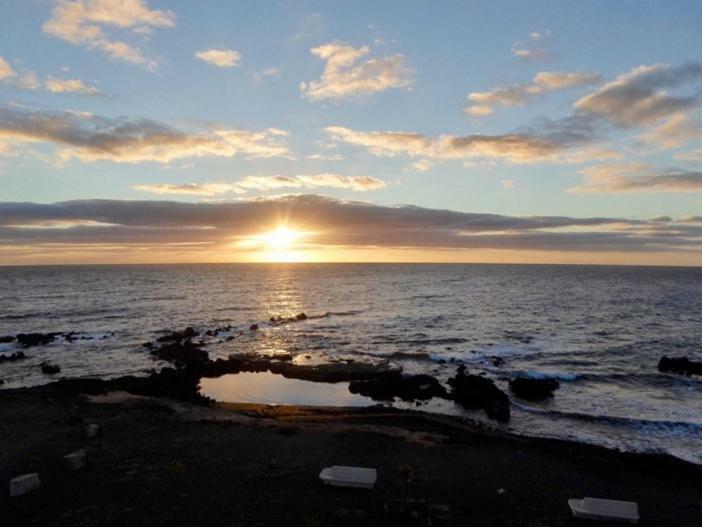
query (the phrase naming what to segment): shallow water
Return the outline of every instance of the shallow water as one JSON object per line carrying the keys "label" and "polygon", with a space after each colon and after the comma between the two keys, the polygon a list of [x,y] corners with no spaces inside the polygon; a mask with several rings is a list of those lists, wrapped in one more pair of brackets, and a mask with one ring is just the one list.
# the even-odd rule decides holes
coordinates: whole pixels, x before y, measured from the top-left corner
{"label": "shallow water", "polygon": [[[233,331],[207,340],[211,358],[237,353],[293,353],[296,362],[325,362],[333,360],[392,361],[409,373],[427,372],[444,381],[453,374],[459,360],[473,373],[484,372],[505,389],[508,378],[520,374],[557,377],[562,383],[553,400],[540,404],[513,399],[513,418],[507,428],[519,433],[568,438],[632,450],[665,451],[702,464],[702,379],[660,374],[655,366],[662,355],[685,355],[702,361],[702,269],[619,267],[480,265],[277,264],[273,265],[186,265],[0,268],[0,335],[34,331],[79,331],[84,339],[28,349],[28,360],[0,365],[0,375],[6,388],[39,384],[52,380],[40,372],[38,365],[44,359],[61,365],[61,376],[141,374],[156,365],[141,344],[167,331],[192,326],[201,330],[232,324]],[[310,318],[304,322],[273,327],[267,324],[269,316],[290,316],[304,311]],[[451,405],[436,403],[425,408],[484,420],[482,412],[465,412]],[[268,381],[249,385],[264,401]],[[14,344],[0,344],[0,352],[14,352]],[[246,329],[255,322],[262,327],[257,333]],[[497,367],[495,357],[505,360]]]}
{"label": "shallow water", "polygon": [[202,378],[200,384],[200,393],[215,400],[223,402],[237,402],[276,405],[332,406],[345,407],[357,407],[370,406],[376,404],[372,399],[351,393],[348,389],[349,382],[329,383],[321,383],[295,379],[289,379],[282,376],[268,372],[243,372],[236,374],[230,374],[215,378]]}

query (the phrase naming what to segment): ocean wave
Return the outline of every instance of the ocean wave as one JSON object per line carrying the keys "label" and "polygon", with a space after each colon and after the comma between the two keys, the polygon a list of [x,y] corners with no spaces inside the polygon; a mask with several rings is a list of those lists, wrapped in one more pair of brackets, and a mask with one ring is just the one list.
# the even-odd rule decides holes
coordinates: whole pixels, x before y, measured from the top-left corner
{"label": "ocean wave", "polygon": [[650,431],[654,430],[667,435],[698,435],[702,436],[702,423],[683,421],[659,420],[644,419],[616,416],[587,414],[578,412],[572,412],[538,408],[512,401],[511,405],[526,413],[536,414],[558,419],[569,419],[586,422],[611,425],[621,427],[634,428],[643,431]]}
{"label": "ocean wave", "polygon": [[527,377],[533,379],[553,379],[561,381],[568,382],[575,381],[579,377],[577,373],[561,372],[555,372],[532,370],[523,371],[517,372],[517,376]]}
{"label": "ocean wave", "polygon": [[327,311],[321,315],[314,315],[308,318],[326,318],[334,316],[352,316],[362,314],[365,310],[348,310],[346,311]]}

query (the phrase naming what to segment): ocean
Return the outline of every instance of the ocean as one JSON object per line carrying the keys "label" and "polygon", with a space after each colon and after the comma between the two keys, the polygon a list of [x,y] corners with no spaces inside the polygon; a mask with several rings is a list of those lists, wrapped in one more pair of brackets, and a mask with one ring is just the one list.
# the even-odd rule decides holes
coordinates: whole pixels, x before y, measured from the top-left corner
{"label": "ocean", "polygon": [[[1,389],[39,385],[63,377],[141,375],[158,366],[142,344],[167,332],[191,326],[202,331],[231,324],[233,339],[212,338],[205,348],[212,358],[252,352],[265,354],[292,353],[299,362],[357,361],[396,363],[407,373],[429,373],[444,382],[464,363],[471,373],[484,373],[508,393],[507,380],[518,375],[557,378],[561,385],[553,398],[539,404],[518,399],[512,395],[512,419],[505,425],[488,420],[481,411],[468,411],[445,401],[433,401],[421,410],[457,415],[517,434],[574,440],[627,451],[665,452],[702,465],[702,378],[659,373],[656,365],[663,354],[702,360],[702,268],[521,265],[324,264],[205,264],[199,265],[0,267],[0,336],[25,332],[79,332],[77,339],[28,348],[26,360],[0,363]],[[264,374],[243,375],[239,389],[220,397],[251,402],[304,403],[305,387],[281,378],[272,381]],[[326,386],[330,404],[364,404],[337,386]],[[309,318],[304,322],[271,327],[267,322],[270,316],[292,316],[303,311]],[[43,375],[38,365],[45,359],[62,367],[59,376]],[[0,344],[0,355],[17,351],[15,343]],[[260,324],[260,331],[248,331],[250,324]]]}

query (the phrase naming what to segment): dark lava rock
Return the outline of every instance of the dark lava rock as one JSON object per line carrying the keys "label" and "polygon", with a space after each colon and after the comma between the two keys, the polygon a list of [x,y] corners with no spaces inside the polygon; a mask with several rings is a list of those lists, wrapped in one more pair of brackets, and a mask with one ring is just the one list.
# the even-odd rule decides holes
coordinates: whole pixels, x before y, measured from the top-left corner
{"label": "dark lava rock", "polygon": [[179,367],[190,365],[201,365],[207,363],[209,358],[208,353],[190,340],[183,341],[185,342],[176,341],[166,344],[158,348],[151,350],[150,354],[160,359],[172,363]]}
{"label": "dark lava rock", "polygon": [[498,367],[502,366],[505,364],[505,360],[502,358],[498,356],[494,356],[492,359],[492,362],[493,366]]}
{"label": "dark lava rock", "polygon": [[307,320],[308,317],[307,316],[304,312],[302,312],[295,316],[295,319],[298,321],[302,321]]}
{"label": "dark lava rock", "polygon": [[173,341],[175,342],[192,339],[200,334],[191,327],[187,327],[186,329],[181,332],[176,332],[158,338],[157,341],[160,342],[168,342]]}
{"label": "dark lava rock", "polygon": [[692,361],[686,357],[670,357],[665,356],[660,359],[658,366],[658,370],[661,372],[665,372],[688,375],[702,375],[702,362],[696,362]]}
{"label": "dark lava rock", "polygon": [[259,328],[258,324],[253,324],[248,328],[252,331],[255,331],[259,329]]}
{"label": "dark lava rock", "polygon": [[46,362],[42,362],[41,365],[41,369],[42,373],[51,375],[52,374],[56,374],[60,372],[61,370],[59,366],[51,364]]}
{"label": "dark lava rock", "polygon": [[14,342],[15,338],[16,337],[12,336],[8,335],[9,336],[0,336],[0,343],[9,343]]}
{"label": "dark lava rock", "polygon": [[363,395],[378,400],[391,400],[396,397],[405,401],[430,399],[434,397],[446,398],[447,392],[437,379],[429,375],[404,375],[398,372],[389,372],[368,380],[355,380],[350,382],[349,389],[351,393]]}
{"label": "dark lava rock", "polygon": [[27,347],[39,345],[44,345],[53,342],[60,333],[31,333],[27,334],[21,333],[16,335],[16,339],[18,343],[24,347]]}
{"label": "dark lava rock", "polygon": [[452,398],[457,402],[463,406],[470,409],[483,409],[491,419],[495,419],[501,422],[508,422],[510,417],[510,404],[509,397],[496,386],[494,382],[481,376],[466,374],[464,366],[460,366],[455,377],[448,380],[449,384],[452,388]]}
{"label": "dark lava rock", "polygon": [[3,385],[4,384],[4,380],[2,379],[0,379],[0,385]]}
{"label": "dark lava rock", "polygon": [[148,341],[142,344],[143,347],[150,350],[153,349],[154,349],[155,345],[152,342]]}
{"label": "dark lava rock", "polygon": [[163,368],[160,372],[154,373],[146,377],[125,376],[110,380],[94,379],[62,379],[45,387],[55,396],[73,396],[79,394],[99,395],[112,391],[125,391],[137,395],[156,397],[165,397],[200,404],[207,404],[211,401],[198,393],[198,386],[200,377],[197,369],[187,367],[178,369],[172,368]]}
{"label": "dark lava rock", "polygon": [[532,401],[540,401],[553,396],[553,392],[560,387],[560,383],[554,379],[538,379],[523,377],[518,377],[509,381],[509,386],[511,391],[520,398]]}
{"label": "dark lava rock", "polygon": [[13,362],[17,360],[21,360],[26,358],[26,356],[24,352],[18,351],[20,352],[15,352],[10,355],[0,355],[0,363],[5,362]]}

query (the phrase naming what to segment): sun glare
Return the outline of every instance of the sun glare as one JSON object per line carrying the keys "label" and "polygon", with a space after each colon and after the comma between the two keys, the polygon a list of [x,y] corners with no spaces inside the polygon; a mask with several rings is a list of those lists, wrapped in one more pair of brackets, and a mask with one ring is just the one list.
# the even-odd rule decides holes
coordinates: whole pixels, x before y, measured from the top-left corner
{"label": "sun glare", "polygon": [[268,248],[278,250],[289,249],[300,237],[300,233],[297,232],[284,227],[281,227],[262,236],[262,238],[268,247]]}

